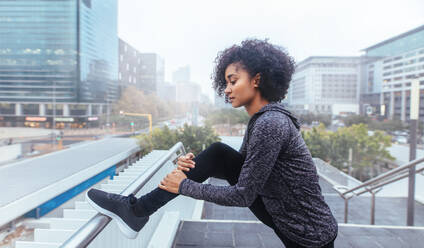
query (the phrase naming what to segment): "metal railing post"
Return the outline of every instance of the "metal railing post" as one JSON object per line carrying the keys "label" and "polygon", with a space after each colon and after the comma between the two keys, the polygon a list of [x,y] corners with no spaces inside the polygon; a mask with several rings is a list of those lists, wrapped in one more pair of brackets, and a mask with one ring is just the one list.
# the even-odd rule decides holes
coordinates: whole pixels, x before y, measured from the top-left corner
{"label": "metal railing post", "polygon": [[349,199],[345,198],[344,201],[345,201],[345,205],[344,218],[344,223],[348,223],[348,203]]}
{"label": "metal railing post", "polygon": [[375,223],[375,193],[370,193],[372,194],[371,201],[371,225],[374,225]]}

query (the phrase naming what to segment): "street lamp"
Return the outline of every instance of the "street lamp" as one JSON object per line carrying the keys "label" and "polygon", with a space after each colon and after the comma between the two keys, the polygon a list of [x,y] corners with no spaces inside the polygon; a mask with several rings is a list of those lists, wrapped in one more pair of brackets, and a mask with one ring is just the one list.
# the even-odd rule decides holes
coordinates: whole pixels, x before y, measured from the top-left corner
{"label": "street lamp", "polygon": [[[418,78],[414,78],[411,83],[410,98],[410,154],[410,161],[416,160],[416,146],[417,124],[419,117],[419,109],[420,87]],[[415,166],[411,166],[409,170],[408,196],[407,224],[407,226],[414,226],[414,214],[415,192]]]}

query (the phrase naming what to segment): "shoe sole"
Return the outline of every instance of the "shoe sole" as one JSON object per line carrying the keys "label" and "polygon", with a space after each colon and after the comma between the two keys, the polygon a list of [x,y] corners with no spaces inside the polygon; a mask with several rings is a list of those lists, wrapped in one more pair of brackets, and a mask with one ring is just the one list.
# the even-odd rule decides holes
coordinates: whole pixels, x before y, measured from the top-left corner
{"label": "shoe sole", "polygon": [[88,190],[86,193],[86,199],[89,204],[96,210],[102,214],[103,214],[110,217],[116,221],[120,230],[126,237],[130,239],[134,239],[137,237],[138,233],[131,228],[117,215],[105,209],[98,205],[93,201],[92,201],[88,195]]}

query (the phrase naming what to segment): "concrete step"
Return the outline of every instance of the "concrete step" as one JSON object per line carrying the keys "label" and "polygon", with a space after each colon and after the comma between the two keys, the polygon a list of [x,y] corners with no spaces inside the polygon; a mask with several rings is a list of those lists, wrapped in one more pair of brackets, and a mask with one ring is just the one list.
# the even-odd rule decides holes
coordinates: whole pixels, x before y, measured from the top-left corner
{"label": "concrete step", "polygon": [[117,185],[113,184],[102,184],[101,186],[101,190],[103,190],[108,192],[113,191],[117,191],[122,192],[122,190],[124,190],[127,186],[128,185],[116,184]]}
{"label": "concrete step", "polygon": [[37,242],[47,242],[58,243],[62,243],[68,239],[74,232],[73,230],[69,230],[51,229],[35,229],[34,232],[34,241]]}
{"label": "concrete step", "polygon": [[98,212],[94,210],[90,210],[72,209],[65,209],[64,208],[63,213],[64,218],[75,219],[83,219],[87,220],[91,218],[98,213]]}
{"label": "concrete step", "polygon": [[86,210],[93,210],[93,209],[89,203],[85,201],[79,201],[75,202],[75,209]]}
{"label": "concrete step", "polygon": [[62,243],[44,242],[23,241],[22,241],[16,241],[15,246],[15,248],[59,248]]}
{"label": "concrete step", "polygon": [[77,219],[59,218],[51,218],[50,221],[50,229],[55,229],[70,230],[74,230],[78,229],[86,223],[87,223],[87,220],[85,219]]}

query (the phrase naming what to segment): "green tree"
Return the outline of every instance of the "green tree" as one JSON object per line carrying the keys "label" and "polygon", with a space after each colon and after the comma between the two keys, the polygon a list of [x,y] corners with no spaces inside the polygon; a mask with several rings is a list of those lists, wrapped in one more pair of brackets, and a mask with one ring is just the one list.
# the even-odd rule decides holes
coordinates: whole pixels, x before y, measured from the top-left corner
{"label": "green tree", "polygon": [[203,127],[191,126],[185,124],[183,128],[180,129],[172,130],[165,126],[162,128],[155,128],[151,134],[143,134],[136,136],[142,149],[143,149],[143,154],[146,154],[150,152],[154,149],[158,149],[165,150],[169,149],[178,142],[182,142],[185,147],[187,152],[191,152],[195,154],[195,155],[199,153],[203,150],[203,143],[206,147],[215,142],[220,141],[219,137],[210,126],[207,125]]}
{"label": "green tree", "polygon": [[357,115],[350,115],[343,118],[342,119],[346,127],[347,127],[351,126],[355,124],[368,124],[371,122],[371,118],[367,116]]}
{"label": "green tree", "polygon": [[206,119],[206,123],[210,125],[221,124],[225,124],[229,123],[230,125],[237,124],[247,124],[250,118],[248,114],[245,110],[233,109],[220,109],[209,113],[209,114]]}
{"label": "green tree", "polygon": [[382,159],[395,160],[386,149],[391,146],[391,138],[389,135],[385,135],[382,131],[375,131],[373,135],[368,135],[368,126],[364,124],[354,124],[349,127],[340,128],[335,132],[326,131],[322,125],[313,128],[312,131],[303,133],[307,145],[310,150],[313,157],[318,157],[328,162],[339,169],[344,169],[344,165],[348,163],[349,149],[352,149],[353,155],[352,160],[353,175],[362,181],[370,177],[369,172],[373,169],[375,164]]}
{"label": "green tree", "polygon": [[325,128],[324,124],[320,124],[318,127],[314,127],[311,131],[308,132],[302,131],[302,135],[310,151],[312,156],[320,158],[324,160],[324,161],[328,161],[329,159],[328,152],[330,149],[330,137],[329,133],[325,130]]}

